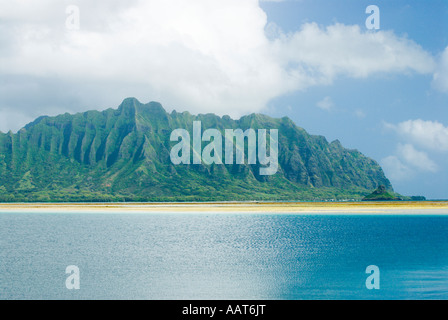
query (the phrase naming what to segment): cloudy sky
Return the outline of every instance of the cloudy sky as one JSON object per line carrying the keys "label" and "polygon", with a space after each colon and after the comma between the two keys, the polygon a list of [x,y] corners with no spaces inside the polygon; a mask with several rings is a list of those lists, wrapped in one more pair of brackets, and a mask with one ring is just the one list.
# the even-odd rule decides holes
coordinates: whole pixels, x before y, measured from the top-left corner
{"label": "cloudy sky", "polygon": [[[337,0],[260,1],[256,0],[34,0],[0,0],[0,131],[15,131],[39,116],[115,107],[126,97],[137,97],[141,102],[160,101],[167,110],[228,114],[235,118],[253,112],[260,112],[276,117],[288,116],[310,133],[326,136],[329,141],[339,139],[345,147],[357,149],[380,162],[396,191],[408,195],[424,195],[430,198],[448,198],[448,1],[444,0]],[[379,19],[369,19],[373,12],[365,10],[373,3],[379,10]]]}

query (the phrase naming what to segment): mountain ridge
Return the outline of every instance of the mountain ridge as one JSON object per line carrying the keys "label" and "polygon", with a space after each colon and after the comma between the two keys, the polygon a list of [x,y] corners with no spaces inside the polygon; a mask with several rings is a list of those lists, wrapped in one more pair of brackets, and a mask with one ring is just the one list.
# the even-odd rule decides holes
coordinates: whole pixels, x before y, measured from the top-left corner
{"label": "mountain ridge", "polygon": [[[93,110],[72,114],[66,113],[52,117],[42,115],[16,132],[0,133],[0,201],[131,201],[189,201],[232,200],[291,200],[360,199],[382,184],[388,190],[393,191],[392,185],[376,161],[365,156],[356,149],[345,149],[338,140],[330,142],[323,136],[309,134],[287,117],[275,119],[257,112],[235,120],[226,115],[221,117],[211,113],[194,115],[188,112],[167,112],[159,102],[140,103],[136,98],[127,98],[115,109],[111,108],[101,111]],[[170,134],[174,129],[183,128],[191,133],[193,121],[200,121],[203,129],[214,128],[222,132],[226,129],[277,129],[279,134],[279,170],[274,176],[261,176],[257,174],[260,164],[206,165],[173,165],[170,161],[170,150],[175,143],[170,141]]]}

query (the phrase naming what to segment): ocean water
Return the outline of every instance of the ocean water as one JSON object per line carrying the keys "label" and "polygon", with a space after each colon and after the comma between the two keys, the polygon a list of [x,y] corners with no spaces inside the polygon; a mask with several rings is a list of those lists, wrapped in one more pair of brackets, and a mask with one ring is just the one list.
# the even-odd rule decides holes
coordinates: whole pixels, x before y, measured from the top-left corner
{"label": "ocean water", "polygon": [[[164,214],[47,213],[0,213],[0,299],[253,299],[291,300],[300,299],[448,299],[448,216],[414,216],[392,215],[382,216],[246,214]],[[79,267],[79,290],[69,290],[66,286],[66,268],[69,264]],[[379,289],[366,289],[366,268],[369,264],[379,267]]]}

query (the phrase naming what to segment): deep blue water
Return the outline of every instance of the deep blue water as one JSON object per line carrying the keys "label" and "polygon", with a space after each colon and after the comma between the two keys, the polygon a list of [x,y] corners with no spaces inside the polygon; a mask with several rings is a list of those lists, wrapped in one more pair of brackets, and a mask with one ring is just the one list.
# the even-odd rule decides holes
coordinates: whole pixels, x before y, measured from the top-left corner
{"label": "deep blue water", "polygon": [[[0,213],[0,299],[323,299],[448,299],[448,216],[353,216],[241,214],[73,214]],[[65,283],[68,274],[64,272],[68,265],[77,265],[80,271],[80,290],[67,290]],[[380,290],[368,290],[365,284],[367,276],[366,267],[370,265],[377,265],[380,271]]]}

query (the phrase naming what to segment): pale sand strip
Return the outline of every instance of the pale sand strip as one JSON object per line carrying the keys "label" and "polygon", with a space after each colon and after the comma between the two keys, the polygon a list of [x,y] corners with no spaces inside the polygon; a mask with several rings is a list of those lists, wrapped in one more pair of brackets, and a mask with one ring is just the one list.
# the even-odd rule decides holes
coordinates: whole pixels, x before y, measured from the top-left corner
{"label": "pale sand strip", "polygon": [[93,213],[176,213],[268,213],[291,214],[351,214],[355,215],[362,214],[425,214],[448,215],[448,201],[403,202],[280,202],[276,203],[272,202],[221,202],[199,203],[6,203],[0,204],[0,212],[33,212],[66,213],[86,212]]}

